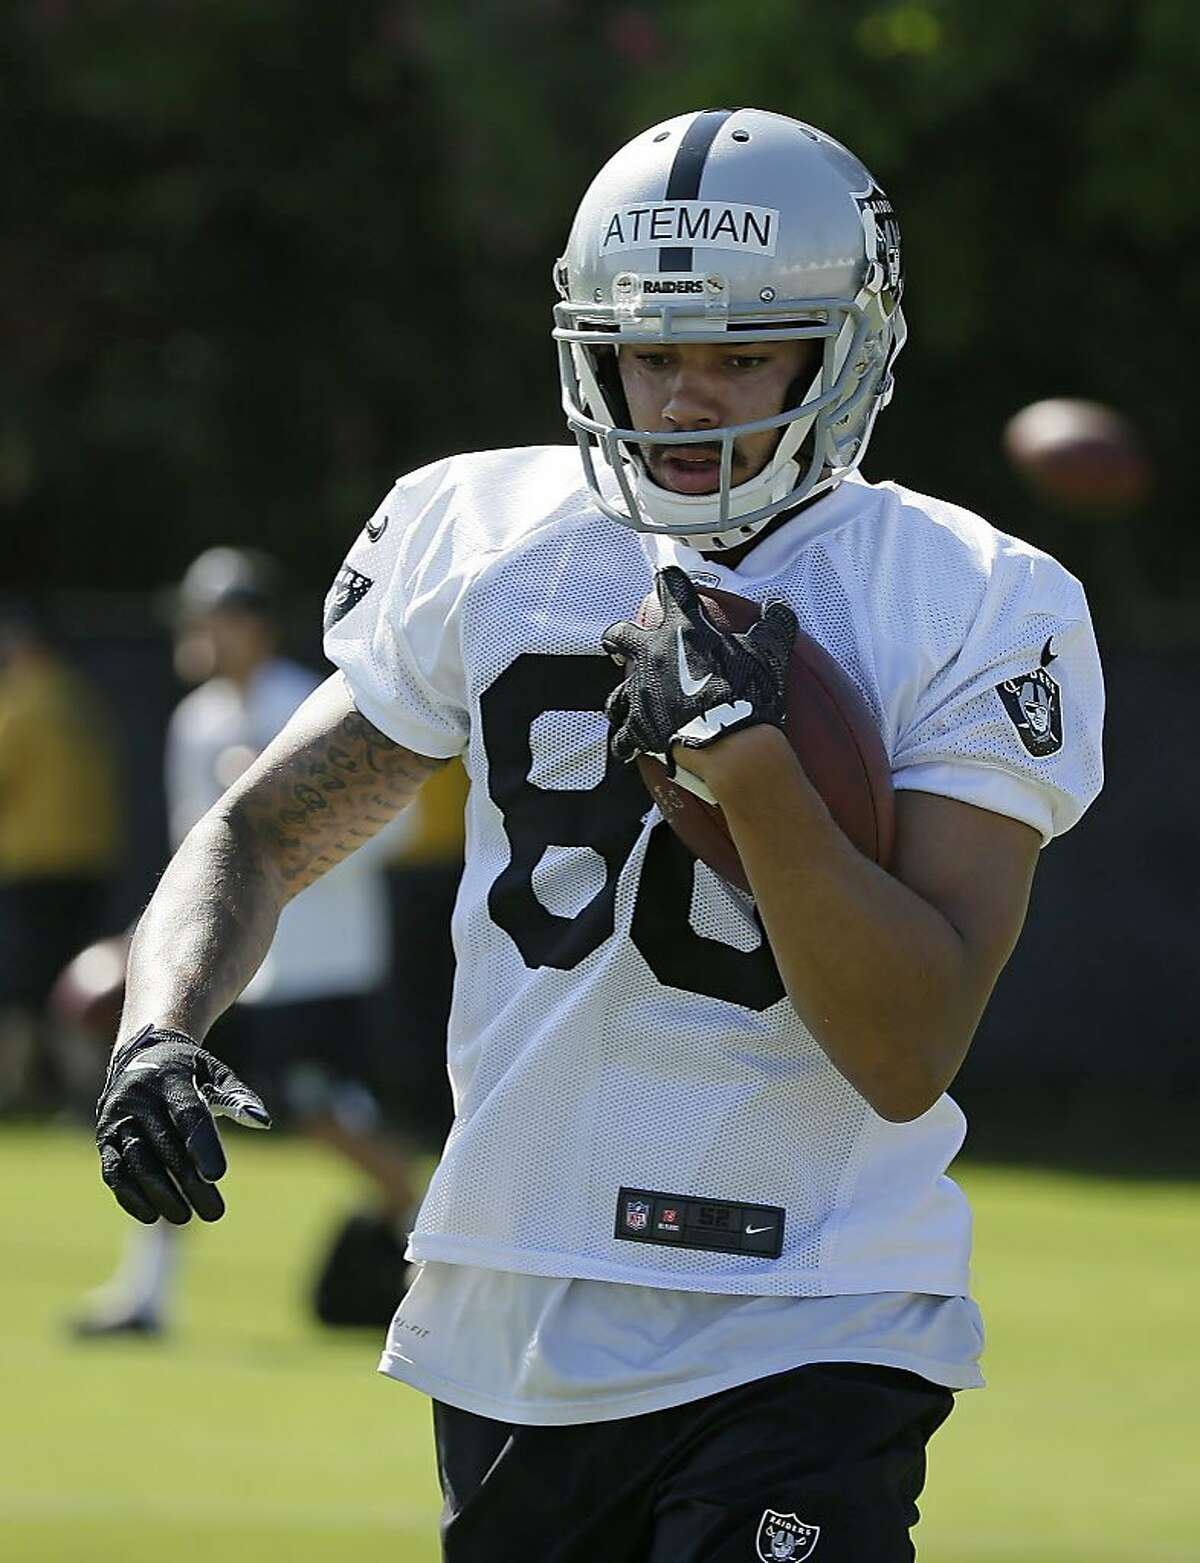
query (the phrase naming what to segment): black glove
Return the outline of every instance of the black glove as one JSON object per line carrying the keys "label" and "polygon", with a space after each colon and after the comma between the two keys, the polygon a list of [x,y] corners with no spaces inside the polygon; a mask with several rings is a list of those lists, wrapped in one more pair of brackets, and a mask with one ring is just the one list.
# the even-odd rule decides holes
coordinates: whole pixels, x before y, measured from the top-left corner
{"label": "black glove", "polygon": [[708,620],[693,582],[679,566],[669,566],[656,573],[655,586],[663,612],[662,624],[648,629],[623,620],[610,626],[602,638],[603,649],[624,661],[627,676],[610,694],[605,710],[612,728],[610,747],[614,758],[626,762],[643,752],[661,759],[672,776],[676,773],[670,746],[703,747],[729,733],[761,723],[782,726],[787,672],[798,625],[791,608],[779,601],[768,604],[762,617],[743,634],[719,630]]}
{"label": "black glove", "polygon": [[216,1221],[224,1212],[224,1202],[214,1185],[226,1172],[226,1160],[213,1115],[224,1115],[249,1127],[269,1128],[272,1121],[262,1101],[226,1065],[184,1033],[147,1026],[114,1052],[97,1106],[97,1138],[103,1179],[125,1211],[148,1225],[162,1216],[176,1225],[188,1222],[193,1209],[204,1221]]}

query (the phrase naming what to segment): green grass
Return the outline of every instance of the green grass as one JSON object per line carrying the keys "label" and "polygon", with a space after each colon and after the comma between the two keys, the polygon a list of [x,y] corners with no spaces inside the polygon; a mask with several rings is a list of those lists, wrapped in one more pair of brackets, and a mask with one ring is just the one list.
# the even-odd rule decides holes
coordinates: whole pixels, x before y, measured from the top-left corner
{"label": "green grass", "polygon": [[[304,1317],[301,1289],[323,1234],[353,1194],[343,1175],[305,1147],[233,1134],[227,1220],[189,1233],[186,1298],[178,1331],[168,1342],[72,1345],[60,1323],[82,1292],[108,1272],[125,1222],[99,1184],[86,1134],[7,1127],[0,1135],[0,1556],[8,1563],[305,1563],[353,1557],[356,1563],[433,1563],[438,1502],[424,1400],[373,1374],[377,1338],[317,1331]],[[1194,1464],[1200,1384],[1193,1338],[1200,1249],[1200,1197],[1187,1184],[1115,1182],[971,1167],[962,1172],[978,1212],[978,1287],[989,1321],[988,1392],[967,1394],[934,1444],[919,1540],[922,1563],[1192,1563],[1197,1554]]]}
{"label": "green grass", "polygon": [[94,1179],[94,1150],[84,1133],[0,1133],[0,1185],[5,1191],[0,1227],[0,1374],[5,1408],[0,1421],[0,1558],[13,1563],[253,1563],[435,1559],[436,1482],[429,1445],[427,1405],[420,1396],[373,1373],[380,1338],[369,1332],[325,1332],[307,1321],[301,1297],[317,1248],[353,1190],[327,1159],[293,1141],[262,1145],[235,1130],[229,1136],[228,1215],[214,1228],[193,1222],[187,1236],[185,1299],[178,1331],[168,1342],[71,1343],[61,1323],[82,1292],[109,1272],[127,1221]]}

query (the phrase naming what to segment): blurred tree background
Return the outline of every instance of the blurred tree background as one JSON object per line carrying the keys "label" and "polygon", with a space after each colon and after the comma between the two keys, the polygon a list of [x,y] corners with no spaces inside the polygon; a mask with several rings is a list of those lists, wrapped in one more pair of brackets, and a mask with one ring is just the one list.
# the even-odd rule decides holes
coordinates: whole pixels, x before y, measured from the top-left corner
{"label": "blurred tree background", "polygon": [[[586,181],[615,146],[642,126],[694,106],[750,102],[818,123],[860,152],[898,204],[907,242],[909,339],[895,402],[879,425],[866,470],[949,496],[1050,547],[1089,578],[1111,635],[1151,644],[1196,636],[1200,552],[1186,488],[1199,290],[1195,109],[1200,93],[1200,23],[1193,0],[885,0],[761,0],[732,9],[725,0],[597,7],[578,0],[341,0],[9,0],[0,23],[0,163],[9,204],[0,245],[0,502],[10,583],[35,589],[158,586],[211,541],[255,541],[289,558],[297,583],[318,588],[395,474],[451,450],[563,438],[549,330],[550,270]],[[1115,404],[1139,424],[1158,467],[1158,488],[1142,514],[1096,527],[1038,510],[1003,464],[1002,422],[1026,401],[1079,394]]]}

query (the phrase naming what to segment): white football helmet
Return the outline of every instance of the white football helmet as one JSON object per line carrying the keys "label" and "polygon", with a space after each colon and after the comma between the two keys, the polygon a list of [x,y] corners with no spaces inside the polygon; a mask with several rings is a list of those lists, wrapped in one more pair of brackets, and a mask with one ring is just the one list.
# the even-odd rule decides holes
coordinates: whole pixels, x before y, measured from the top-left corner
{"label": "white football helmet", "polygon": [[[706,552],[743,543],[777,514],[839,483],[863,458],[876,415],[891,397],[893,363],[905,340],[899,229],[891,204],[861,163],[838,142],[806,124],[766,111],[719,109],[685,114],[648,129],[622,148],[597,175],[578,208],[565,253],[554,266],[560,300],[554,310],[564,410],[579,445],[589,485],[606,516],[638,530],[684,536]],[[794,383],[787,406],[775,417],[703,431],[665,433],[631,428],[613,351],[622,343],[719,343],[744,332],[743,340],[823,339],[822,363],[811,384]],[[720,486],[713,494],[679,495],[651,481],[642,448],[690,443],[721,447]],[[740,485],[731,482],[735,440],[768,428],[782,433],[764,470]],[[615,474],[620,495],[607,498],[595,469],[595,444]]]}

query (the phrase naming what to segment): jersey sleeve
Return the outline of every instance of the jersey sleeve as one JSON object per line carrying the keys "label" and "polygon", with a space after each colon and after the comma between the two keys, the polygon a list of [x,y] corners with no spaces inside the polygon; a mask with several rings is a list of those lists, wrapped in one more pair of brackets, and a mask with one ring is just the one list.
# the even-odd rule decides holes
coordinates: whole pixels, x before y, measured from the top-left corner
{"label": "jersey sleeve", "polygon": [[445,479],[448,463],[441,462],[398,481],[351,548],[326,597],[324,621],[325,654],[342,673],[358,711],[396,743],[432,758],[450,758],[465,749],[469,733],[459,625],[465,570],[455,550],[451,490]]}
{"label": "jersey sleeve", "polygon": [[915,697],[898,734],[892,765],[895,787],[945,795],[1025,822],[1038,831],[1044,843],[1073,826],[1101,789],[1103,774],[1101,750],[1104,692],[1098,652],[1084,593],[1078,581],[1048,556],[1026,549],[1001,556],[960,649],[946,659]]}

